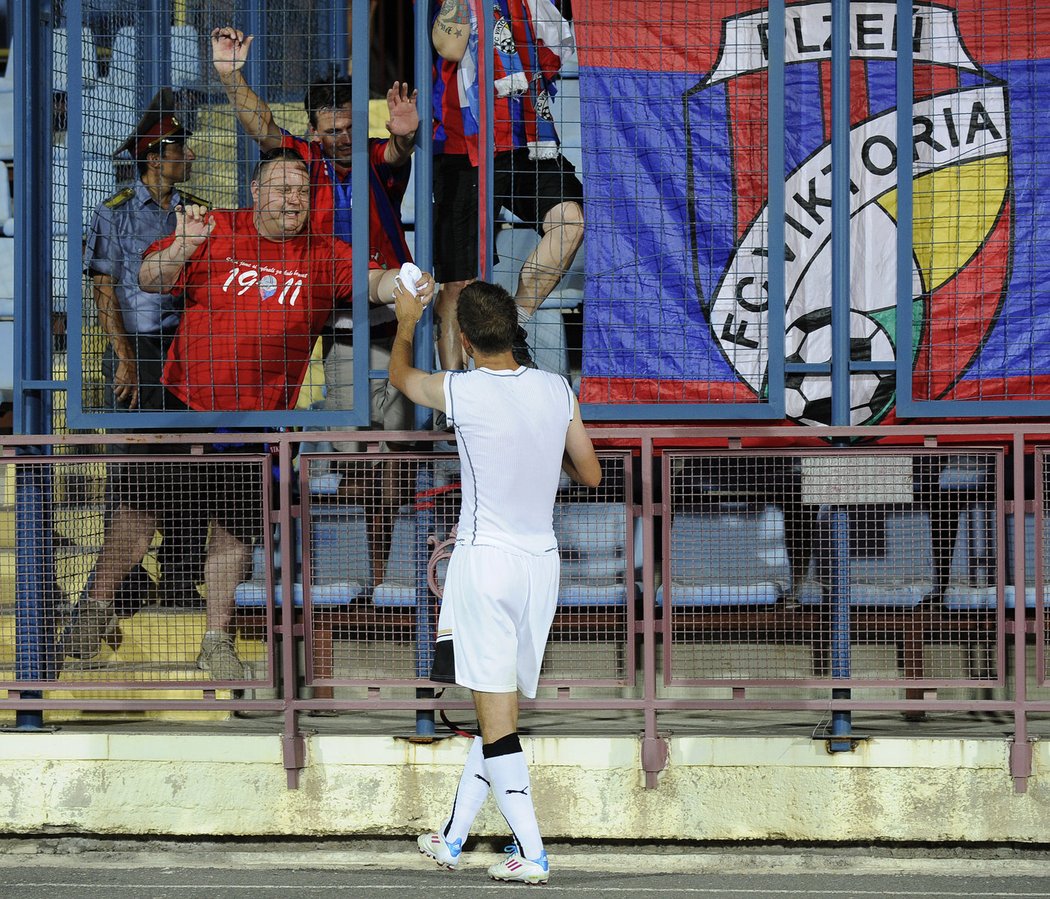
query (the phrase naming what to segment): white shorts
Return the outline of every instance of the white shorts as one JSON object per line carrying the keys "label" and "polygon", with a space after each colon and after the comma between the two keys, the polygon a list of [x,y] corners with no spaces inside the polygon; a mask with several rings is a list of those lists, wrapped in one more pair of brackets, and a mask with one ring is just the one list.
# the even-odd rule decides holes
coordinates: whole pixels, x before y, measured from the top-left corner
{"label": "white shorts", "polygon": [[519,689],[526,697],[535,698],[544,650],[556,608],[560,574],[560,561],[556,549],[542,555],[518,553],[500,547],[456,545],[449,563],[439,618],[433,678],[482,692],[505,693]]}

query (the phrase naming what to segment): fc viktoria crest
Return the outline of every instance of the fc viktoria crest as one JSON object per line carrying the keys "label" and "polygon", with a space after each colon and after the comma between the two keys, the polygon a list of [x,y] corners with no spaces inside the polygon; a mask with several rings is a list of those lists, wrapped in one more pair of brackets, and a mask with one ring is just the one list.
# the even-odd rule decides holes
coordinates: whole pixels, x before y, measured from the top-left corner
{"label": "fc viktoria crest", "polygon": [[[970,364],[995,320],[1008,279],[1011,226],[1009,129],[1006,87],[972,59],[961,40],[953,9],[920,2],[913,6],[912,34],[915,80],[912,153],[913,167],[913,346],[915,397],[935,399],[944,396]],[[759,395],[765,393],[769,342],[781,336],[768,334],[766,163],[767,12],[761,10],[725,20],[719,59],[712,71],[684,96],[689,163],[688,192],[696,287],[713,336],[740,379]],[[896,4],[892,2],[849,3],[851,39],[851,298],[850,337],[852,358],[891,363],[895,358],[896,248],[897,114],[895,107]],[[785,169],[785,355],[788,362],[827,362],[831,357],[830,298],[831,281],[830,2],[787,6]],[[830,421],[830,377],[789,374],[785,400],[788,417],[808,424]],[[863,424],[881,420],[894,405],[894,376],[888,372],[851,375],[852,423]],[[711,125],[725,120],[725,131]]]}

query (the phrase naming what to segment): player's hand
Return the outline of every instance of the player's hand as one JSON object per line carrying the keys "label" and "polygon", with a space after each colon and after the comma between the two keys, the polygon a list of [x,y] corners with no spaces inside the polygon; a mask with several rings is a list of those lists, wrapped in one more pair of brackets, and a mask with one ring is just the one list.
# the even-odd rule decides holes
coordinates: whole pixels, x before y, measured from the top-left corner
{"label": "player's hand", "polygon": [[395,281],[393,295],[397,320],[414,326],[420,319],[433,296],[435,286],[433,276],[429,273],[422,273],[421,277],[415,282],[415,293],[407,288],[399,279]]}
{"label": "player's hand", "polygon": [[138,405],[139,386],[138,381],[137,365],[135,359],[118,359],[114,380],[114,397],[119,401],[125,404],[129,409],[134,408]]}
{"label": "player's hand", "polygon": [[192,205],[184,206],[180,205],[176,207],[176,220],[175,231],[176,239],[180,240],[184,249],[188,255],[192,254],[197,248],[206,242],[215,227],[215,222],[207,207],[199,205]]}
{"label": "player's hand", "polygon": [[212,57],[214,67],[220,75],[233,73],[241,69],[246,61],[249,48],[253,40],[252,34],[246,37],[240,30],[230,27],[214,28],[211,33]]}
{"label": "player's hand", "polygon": [[418,91],[414,90],[409,95],[408,84],[395,81],[393,85],[387,92],[387,102],[390,119],[386,122],[386,127],[391,136],[406,137],[413,136],[417,130],[420,122],[417,105]]}
{"label": "player's hand", "polygon": [[417,297],[425,308],[432,301],[436,287],[435,281],[431,273],[427,272],[423,272],[421,277],[416,283],[416,289]]}

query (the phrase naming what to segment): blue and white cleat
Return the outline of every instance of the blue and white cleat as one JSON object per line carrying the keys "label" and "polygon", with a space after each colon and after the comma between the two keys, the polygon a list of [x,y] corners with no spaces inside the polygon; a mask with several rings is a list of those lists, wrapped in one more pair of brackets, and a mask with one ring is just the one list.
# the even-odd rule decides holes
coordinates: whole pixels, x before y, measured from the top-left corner
{"label": "blue and white cleat", "polygon": [[418,836],[417,845],[420,853],[432,859],[440,866],[451,870],[455,868],[458,863],[462,848],[462,843],[459,839],[449,844],[440,833],[432,832]]}
{"label": "blue and white cleat", "polygon": [[507,856],[503,861],[489,868],[488,873],[491,878],[499,881],[520,882],[531,885],[546,884],[549,879],[549,865],[546,850],[543,851],[538,859],[534,860],[529,859],[520,854],[517,846],[511,845],[506,848]]}

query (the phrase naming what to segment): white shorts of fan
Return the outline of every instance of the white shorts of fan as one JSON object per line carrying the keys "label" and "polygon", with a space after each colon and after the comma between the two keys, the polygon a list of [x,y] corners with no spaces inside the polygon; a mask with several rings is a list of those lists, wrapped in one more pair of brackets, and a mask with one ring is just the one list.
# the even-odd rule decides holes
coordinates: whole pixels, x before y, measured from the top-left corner
{"label": "white shorts of fan", "polygon": [[449,561],[439,619],[432,679],[482,692],[504,693],[519,690],[528,698],[535,698],[543,655],[556,608],[560,577],[560,561],[556,547],[541,556],[494,546],[457,544]]}

